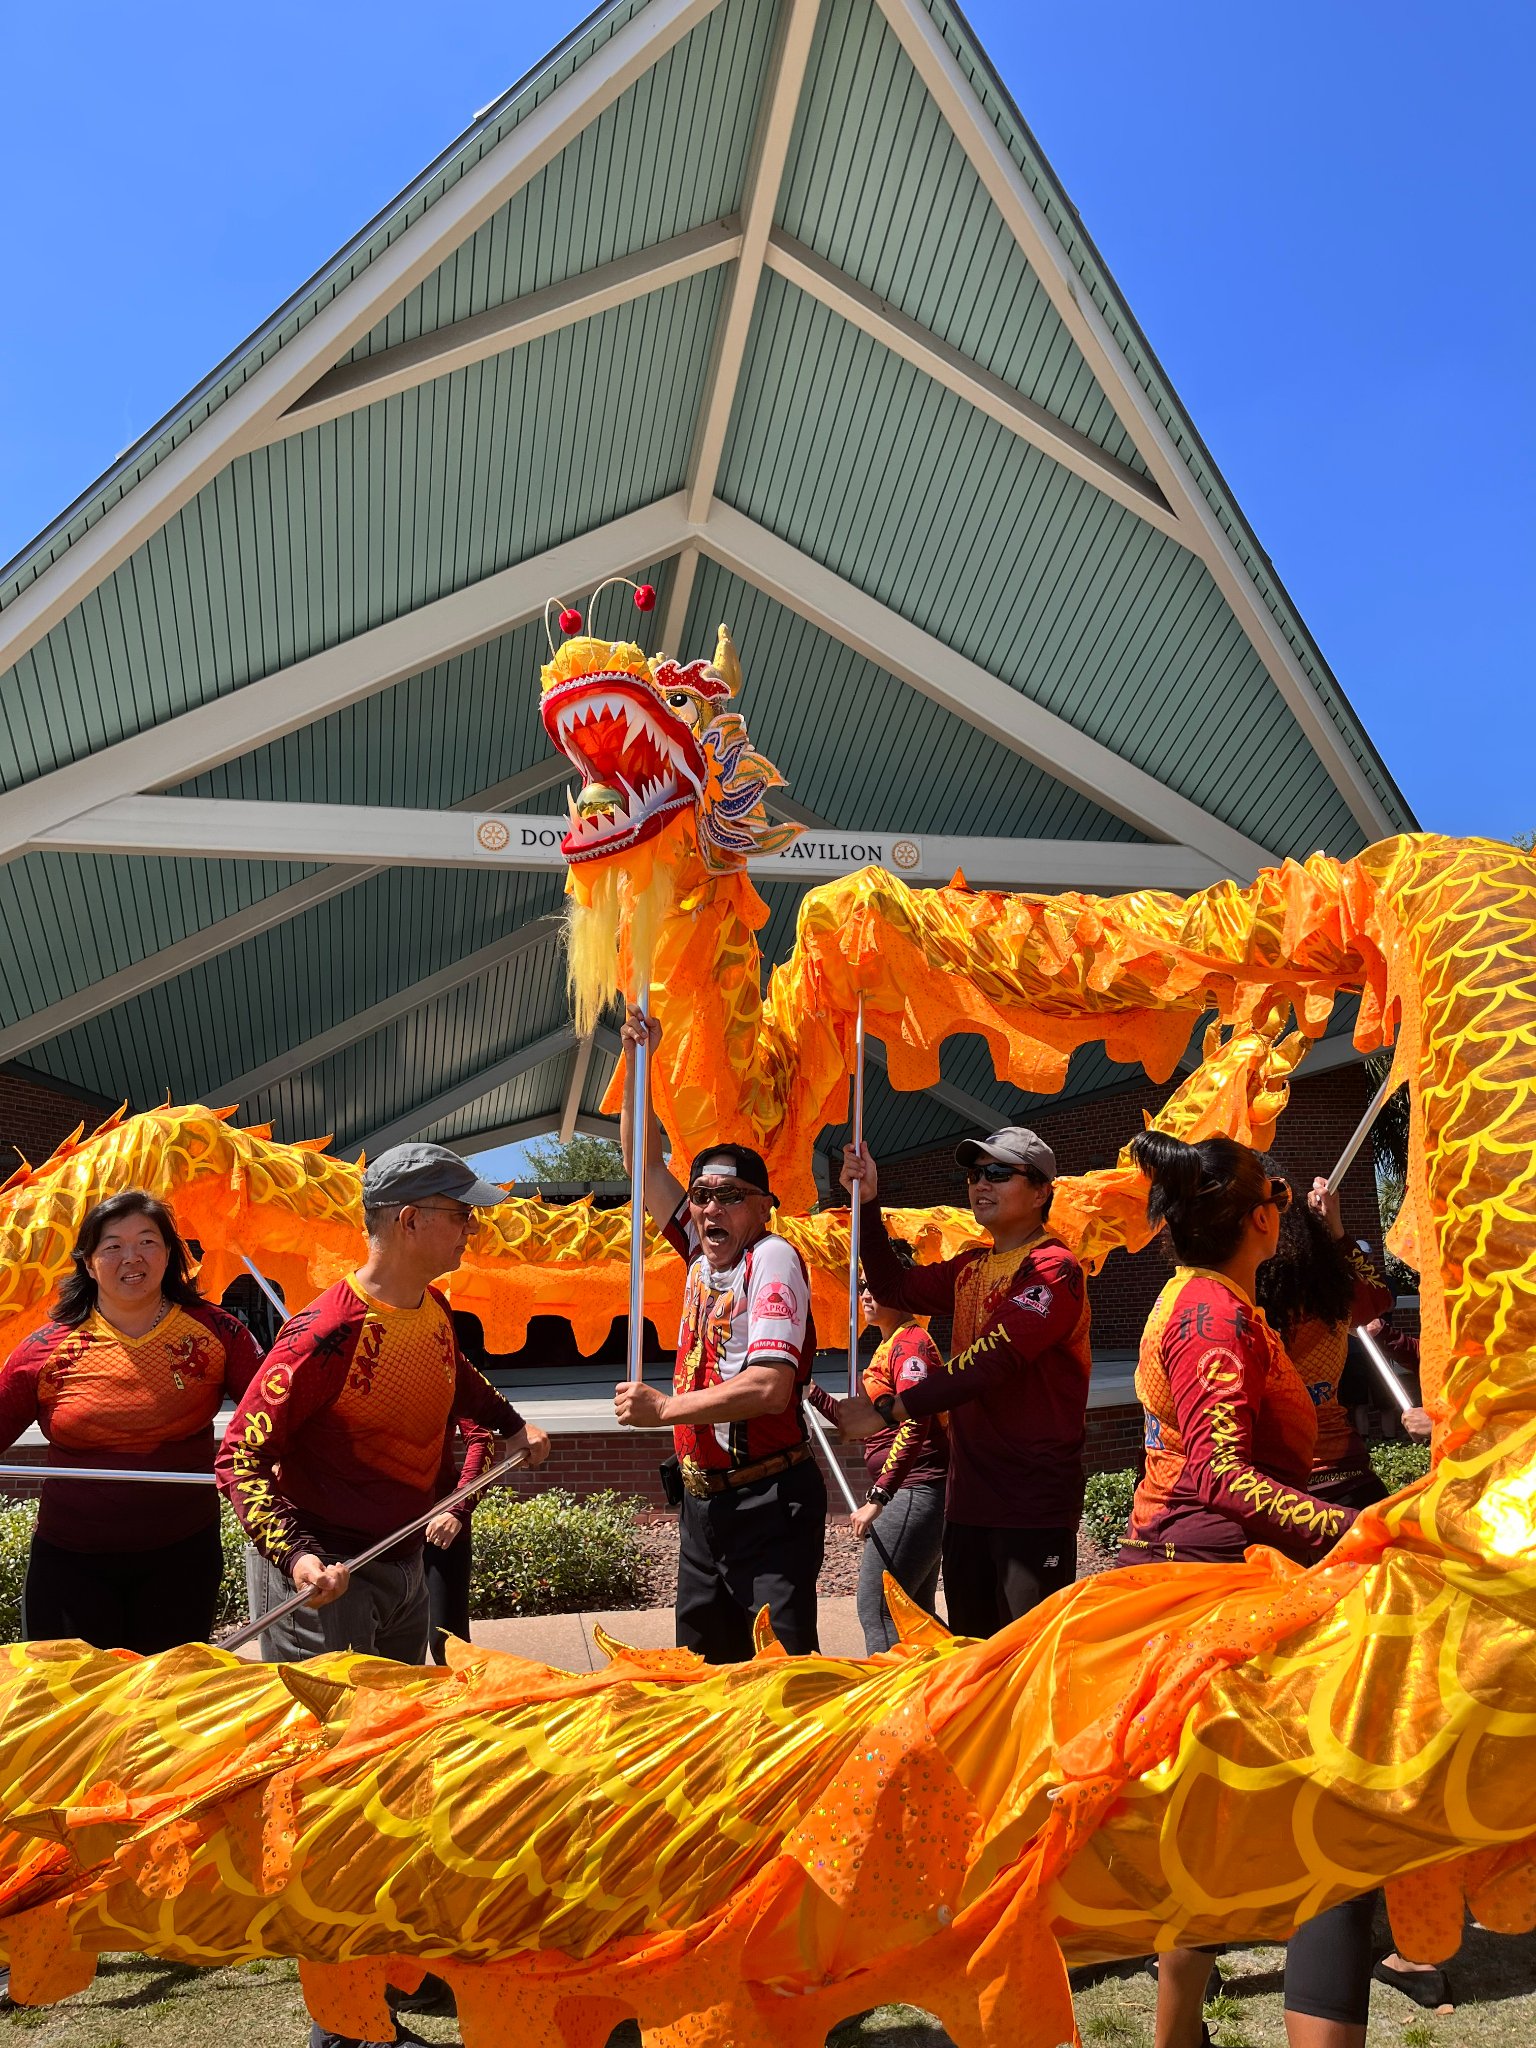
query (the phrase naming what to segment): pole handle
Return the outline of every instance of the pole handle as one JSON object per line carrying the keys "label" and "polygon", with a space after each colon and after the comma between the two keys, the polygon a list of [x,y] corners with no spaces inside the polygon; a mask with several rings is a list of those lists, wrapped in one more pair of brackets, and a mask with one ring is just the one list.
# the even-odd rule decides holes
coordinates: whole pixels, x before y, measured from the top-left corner
{"label": "pole handle", "polygon": [[[343,1562],[349,1573],[374,1560],[408,1537],[423,1529],[440,1514],[451,1510],[509,1472],[527,1465],[526,1453],[518,1451],[435,1503],[422,1515]],[[307,1589],[295,1593],[223,1640],[219,1647],[228,1650],[237,1649],[310,1601],[311,1593]]]}
{"label": "pole handle", "polygon": [[1362,1326],[1356,1326],[1353,1333],[1361,1342],[1389,1393],[1402,1413],[1415,1405],[1384,1351]]}

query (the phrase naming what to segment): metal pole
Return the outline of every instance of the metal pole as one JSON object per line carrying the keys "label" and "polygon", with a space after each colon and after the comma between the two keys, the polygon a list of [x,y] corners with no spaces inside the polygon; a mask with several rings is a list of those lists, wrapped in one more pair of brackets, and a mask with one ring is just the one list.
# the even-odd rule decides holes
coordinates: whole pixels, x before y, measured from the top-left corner
{"label": "metal pole", "polygon": [[818,1412],[807,1402],[804,1407],[805,1419],[818,1441],[826,1463],[843,1495],[850,1514],[856,1512],[858,1504],[855,1500],[845,1472],[834,1453],[822,1419]]}
{"label": "metal pole", "polygon": [[[826,1464],[844,1497],[850,1515],[857,1511],[857,1505],[845,1472],[834,1452],[821,1417],[811,1404],[805,1403],[803,1411],[807,1422],[818,1440]],[[894,1577],[894,1562],[875,1531],[871,1528],[867,1538]]]}
{"label": "metal pole", "polygon": [[1388,1096],[1394,1090],[1390,1071],[1381,1084],[1328,1179],[1327,1192],[1335,1192],[1381,1111]]}
{"label": "metal pole", "polygon": [[55,1478],[75,1480],[103,1480],[166,1484],[215,1485],[213,1472],[189,1472],[37,1465],[0,1465],[0,1479],[32,1480],[39,1481]]}
{"label": "metal pole", "polygon": [[[440,1514],[451,1510],[505,1474],[527,1464],[526,1454],[518,1451],[437,1502],[422,1515],[344,1562],[349,1573],[380,1556],[411,1535],[423,1529]],[[308,1589],[295,1593],[223,1640],[219,1647],[231,1650],[238,1648],[262,1633],[275,1622],[309,1603],[312,1596]]]}
{"label": "metal pole", "polygon": [[251,1275],[278,1315],[280,1325],[289,1319],[289,1314],[281,1297],[248,1256],[242,1253],[242,1261]]}
{"label": "metal pole", "polygon": [[646,1230],[645,1182],[650,1140],[650,1119],[648,1077],[649,1055],[649,985],[642,981],[637,1004],[648,1029],[632,1050],[631,1159],[630,1221],[631,1225],[627,1379],[633,1384],[643,1379],[645,1234]]}
{"label": "metal pole", "polygon": [[1396,1402],[1400,1411],[1405,1412],[1415,1405],[1384,1351],[1362,1326],[1355,1326],[1354,1335],[1360,1340],[1389,1393]]}
{"label": "metal pole", "polygon": [[[851,1397],[860,1391],[858,1348],[861,1331],[860,1282],[861,1183],[856,1180],[850,1196],[849,1337],[848,1368],[848,1392]],[[856,1018],[853,1105],[853,1143],[857,1154],[862,1162],[865,1054],[864,995],[859,991]]]}

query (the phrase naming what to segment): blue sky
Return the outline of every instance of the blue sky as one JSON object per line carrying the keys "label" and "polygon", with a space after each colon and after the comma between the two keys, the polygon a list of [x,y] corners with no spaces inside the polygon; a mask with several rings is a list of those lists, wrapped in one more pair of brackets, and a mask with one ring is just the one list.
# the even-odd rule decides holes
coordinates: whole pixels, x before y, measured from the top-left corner
{"label": "blue sky", "polygon": [[[1536,57],[1536,12],[1520,0],[1469,0],[1460,8],[1307,0],[1283,10],[1188,4],[1153,10],[1112,0],[1074,9],[972,0],[970,17],[1071,195],[1280,574],[1426,827],[1503,835],[1536,827],[1536,698],[1531,677],[1533,520],[1531,125],[1522,97]],[[7,209],[7,308],[0,326],[0,560],[16,551],[575,21],[546,7],[270,4],[255,17],[156,0],[145,10],[80,3],[65,13],[26,9],[9,24],[0,180],[20,201]]]}

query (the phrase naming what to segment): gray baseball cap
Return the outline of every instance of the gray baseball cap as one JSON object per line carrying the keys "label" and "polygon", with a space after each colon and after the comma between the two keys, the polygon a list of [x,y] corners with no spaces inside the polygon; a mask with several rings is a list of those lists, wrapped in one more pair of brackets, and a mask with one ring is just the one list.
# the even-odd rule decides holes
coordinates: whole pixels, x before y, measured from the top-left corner
{"label": "gray baseball cap", "polygon": [[1056,1162],[1054,1152],[1036,1133],[1024,1127],[1006,1127],[981,1140],[966,1140],[957,1148],[955,1158],[962,1167],[979,1160],[986,1160],[1018,1168],[1028,1168],[1050,1182],[1056,1177]]}
{"label": "gray baseball cap", "polygon": [[507,1200],[506,1191],[478,1177],[462,1157],[445,1146],[424,1142],[413,1142],[392,1147],[367,1164],[363,1174],[363,1201],[368,1209],[415,1204],[432,1197],[444,1197],[475,1207],[493,1207]]}

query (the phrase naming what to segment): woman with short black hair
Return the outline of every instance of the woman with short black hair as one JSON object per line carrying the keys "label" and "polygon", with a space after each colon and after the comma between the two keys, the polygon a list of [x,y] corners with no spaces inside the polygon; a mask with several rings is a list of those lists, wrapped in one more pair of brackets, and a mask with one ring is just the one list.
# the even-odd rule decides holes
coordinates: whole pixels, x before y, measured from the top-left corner
{"label": "woman with short black hair", "polygon": [[189,1255],[168,1207],[136,1188],[97,1202],[85,1218],[50,1319],[14,1349],[0,1371],[0,1449],[36,1423],[48,1440],[50,1465],[208,1473],[209,1484],[45,1478],[23,1595],[23,1630],[28,1639],[79,1638],[100,1649],[125,1648],[147,1654],[210,1636],[222,1573],[218,1492],[212,1483],[213,1421],[226,1395],[241,1395],[262,1360],[254,1340],[238,1319],[202,1299],[189,1273]]}

